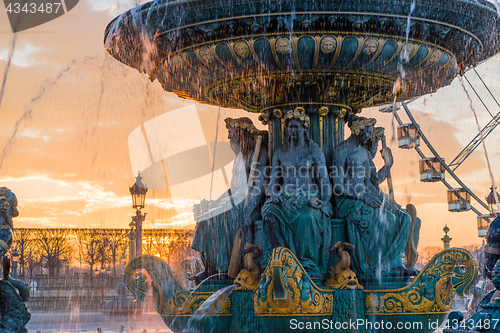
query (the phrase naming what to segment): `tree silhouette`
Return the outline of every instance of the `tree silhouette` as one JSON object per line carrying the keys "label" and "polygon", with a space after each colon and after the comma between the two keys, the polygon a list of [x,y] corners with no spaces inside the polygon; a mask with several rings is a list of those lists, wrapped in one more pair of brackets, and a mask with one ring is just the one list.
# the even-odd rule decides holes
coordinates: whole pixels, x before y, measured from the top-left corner
{"label": "tree silhouette", "polygon": [[34,229],[20,228],[16,228],[13,232],[13,246],[10,248],[17,250],[20,256],[19,259],[19,275],[25,276],[26,257],[25,253],[27,249],[32,247],[32,245],[35,241],[34,234]]}
{"label": "tree silhouette", "polygon": [[74,248],[70,236],[70,229],[36,229],[37,238],[37,244],[41,252],[42,257],[46,259],[46,261],[50,277],[56,276],[61,265],[61,259],[71,260]]}
{"label": "tree silhouette", "polygon": [[106,237],[108,239],[109,249],[111,253],[111,261],[113,269],[113,275],[116,276],[116,263],[119,250],[121,249],[123,253],[126,253],[126,249],[128,245],[128,229],[105,229]]}
{"label": "tree silhouette", "polygon": [[99,244],[102,232],[101,229],[75,229],[74,232],[76,236],[79,256],[80,264],[85,264],[89,265],[90,271],[90,276],[93,277],[93,271],[94,267],[99,260]]}

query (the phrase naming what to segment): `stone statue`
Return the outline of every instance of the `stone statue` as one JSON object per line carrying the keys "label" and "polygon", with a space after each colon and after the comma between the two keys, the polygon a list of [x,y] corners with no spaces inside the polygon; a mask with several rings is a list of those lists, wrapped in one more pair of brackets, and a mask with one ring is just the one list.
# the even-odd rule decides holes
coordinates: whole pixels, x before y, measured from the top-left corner
{"label": "stone statue", "polygon": [[29,299],[29,287],[21,281],[13,279],[9,277],[10,269],[10,259],[4,256],[3,259],[3,278],[0,282],[0,333],[26,333],[28,332],[25,326],[31,318],[31,316],[24,303]]}
{"label": "stone statue", "polygon": [[[450,313],[448,317],[457,316],[457,324],[454,328],[458,329],[449,329],[450,333],[469,332],[499,332],[497,322],[500,317],[500,259],[495,264],[490,272],[491,280],[494,286],[494,289],[490,291],[483,296],[477,308],[477,312],[472,314],[468,319],[464,320],[464,315],[460,316],[461,312],[455,311]],[[471,328],[466,324],[471,322],[479,324],[477,326],[473,325]],[[464,327],[469,328],[469,330],[463,329]]]}
{"label": "stone statue", "polygon": [[[474,297],[471,301],[468,307],[470,316],[465,321],[463,315],[458,311],[450,312],[449,317],[455,316],[458,318],[456,327],[461,329],[449,329],[450,333],[469,332],[499,332],[499,328],[497,322],[500,317],[500,223],[500,215],[497,215],[493,221],[489,226],[487,237],[487,246],[483,245],[486,257],[485,269],[488,280],[482,281],[471,288]],[[479,325],[471,327],[466,324],[471,322]],[[493,284],[493,290],[490,289],[489,284]],[[466,331],[463,327],[470,328]]]}
{"label": "stone statue", "polygon": [[18,203],[15,194],[9,189],[5,187],[0,187],[0,258],[2,258],[9,250],[11,246],[12,242],[13,218],[19,215],[17,208]]}
{"label": "stone statue", "polygon": [[25,326],[31,317],[24,303],[29,299],[29,287],[25,285],[22,281],[16,280],[9,277],[10,269],[10,259],[5,256],[12,244],[13,218],[18,216],[19,212],[17,208],[18,203],[15,194],[9,189],[5,187],[0,187],[0,258],[3,258],[3,278],[0,282],[0,333],[27,333]]}
{"label": "stone statue", "polygon": [[[265,183],[265,169],[268,164],[268,156],[266,148],[266,144],[262,144],[259,154],[256,173],[250,191],[247,183],[251,168],[251,162],[255,150],[257,135],[265,137],[267,132],[258,130],[249,118],[244,117],[239,119],[226,118],[225,121],[231,146],[236,155],[233,165],[230,189],[215,201],[204,201],[199,205],[195,207],[195,215],[197,222],[195,233],[191,247],[196,250],[203,253],[203,259],[205,266],[204,271],[190,278],[194,280],[204,279],[217,272],[222,273],[228,270],[234,238],[238,229],[243,227],[245,236],[245,242],[252,243],[252,222],[260,218],[260,211],[264,195]],[[249,198],[247,204],[243,207],[247,194]]]}
{"label": "stone statue", "polygon": [[492,280],[493,273],[495,264],[500,260],[500,216],[498,213],[494,220],[490,223],[487,234],[486,239],[487,243],[484,249],[485,257],[486,260],[485,265],[485,272],[487,277]]}
{"label": "stone statue", "polygon": [[331,239],[331,223],[329,218],[332,213],[332,208],[329,202],[332,192],[323,152],[309,137],[307,129],[310,125],[309,117],[304,113],[303,108],[299,107],[289,112],[282,119],[285,123],[288,130],[288,137],[285,143],[277,149],[273,156],[271,176],[266,192],[269,197],[263,206],[262,213],[272,248],[285,247],[291,250],[311,276],[320,277],[326,272]]}
{"label": "stone statue", "polygon": [[334,185],[336,212],[338,218],[343,218],[347,219],[348,242],[355,246],[352,255],[354,271],[361,277],[375,277],[381,275],[405,276],[414,275],[415,271],[406,269],[403,263],[403,253],[409,238],[411,223],[411,217],[396,204],[389,201],[387,197],[380,191],[379,184],[386,179],[393,164],[393,158],[390,149],[386,148],[381,151],[384,165],[378,172],[372,160],[375,155],[378,140],[371,140],[376,119],[352,116],[348,122],[351,132],[351,136],[336,147],[334,152],[332,176]]}

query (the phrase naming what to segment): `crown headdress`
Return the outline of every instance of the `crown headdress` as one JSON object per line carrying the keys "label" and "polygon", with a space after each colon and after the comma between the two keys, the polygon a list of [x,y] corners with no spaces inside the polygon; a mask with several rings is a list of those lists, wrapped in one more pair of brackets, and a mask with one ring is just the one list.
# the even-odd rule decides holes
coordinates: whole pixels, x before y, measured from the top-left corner
{"label": "crown headdress", "polygon": [[303,107],[298,107],[293,110],[288,111],[282,119],[283,123],[284,122],[291,119],[299,119],[303,124],[304,128],[309,128],[311,124],[309,116],[306,115],[305,110]]}

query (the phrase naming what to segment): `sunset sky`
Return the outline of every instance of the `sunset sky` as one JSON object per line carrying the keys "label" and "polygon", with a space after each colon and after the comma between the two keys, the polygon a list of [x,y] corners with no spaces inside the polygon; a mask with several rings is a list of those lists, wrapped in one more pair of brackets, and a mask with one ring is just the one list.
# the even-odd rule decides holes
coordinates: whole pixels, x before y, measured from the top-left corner
{"label": "sunset sky", "polygon": [[[215,141],[219,108],[181,99],[163,90],[157,81],[151,83],[146,75],[123,65],[106,54],[103,45],[103,36],[106,25],[116,16],[142,2],[106,0],[81,0],[75,8],[63,16],[43,25],[18,33],[12,64],[6,80],[5,94],[0,105],[0,186],[8,186],[18,196],[20,216],[15,219],[15,227],[128,227],[133,212],[128,187],[134,183],[134,167],[130,159],[129,134],[152,119],[186,106],[199,118],[199,137],[190,140],[209,143]],[[388,140],[388,145],[393,148],[395,163],[392,172],[396,201],[402,205],[413,202],[422,221],[420,248],[429,245],[440,245],[445,223],[449,228],[453,246],[481,243],[481,239],[477,237],[476,216],[473,212],[451,213],[447,211],[446,188],[442,183],[420,183],[418,164],[419,157],[415,151],[397,149],[397,142]],[[415,118],[440,155],[449,163],[477,133],[478,129],[465,92],[457,77],[452,84],[409,105]],[[195,227],[191,213],[193,203],[209,195],[206,186],[198,192],[195,184],[169,198],[165,189],[151,189],[146,198],[146,225],[152,227]],[[488,194],[491,184],[482,145],[457,169],[457,174],[482,200]],[[6,12],[0,4],[0,78],[4,76],[13,36]],[[496,98],[500,101],[500,57],[497,56],[478,66],[478,71]],[[500,128],[485,140],[494,175],[500,183]],[[227,133],[222,120],[226,117],[250,116],[260,129],[266,128],[256,120],[258,115],[236,110],[221,109],[220,113],[217,140],[227,142]],[[494,116],[500,108],[486,91],[474,73],[466,74]],[[384,126],[390,139],[392,116],[372,108],[363,110],[363,115],[377,118],[379,126]],[[482,127],[490,120],[490,116],[465,82]],[[216,197],[225,189],[221,174],[215,174],[212,197]],[[189,144],[184,136],[178,135],[169,139],[168,147]],[[205,175],[204,185],[211,183],[211,175]],[[422,142],[422,149],[427,156],[431,155]],[[457,185],[447,174],[447,179],[453,187]],[[401,109],[398,114],[407,122],[406,116]],[[380,167],[383,161],[377,156],[376,163]],[[474,206],[486,213],[476,202]],[[183,118],[176,118],[182,124]]]}

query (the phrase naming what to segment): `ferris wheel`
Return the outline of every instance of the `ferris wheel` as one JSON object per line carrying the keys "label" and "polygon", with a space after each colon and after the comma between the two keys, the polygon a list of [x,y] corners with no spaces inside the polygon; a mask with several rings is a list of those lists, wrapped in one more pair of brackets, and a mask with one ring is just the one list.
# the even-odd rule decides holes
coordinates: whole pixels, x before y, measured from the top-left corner
{"label": "ferris wheel", "polygon": [[[491,117],[489,121],[481,130],[448,165],[440,155],[425,135],[412,114],[408,105],[419,98],[414,99],[394,105],[387,105],[379,108],[380,112],[393,114],[398,124],[397,133],[398,147],[402,149],[414,149],[420,157],[419,165],[420,181],[425,182],[442,182],[447,188],[448,211],[453,212],[462,212],[471,210],[477,214],[478,237],[486,237],[489,224],[496,215],[495,189],[492,187],[489,195],[483,200],[478,196],[457,176],[456,171],[461,165],[500,123],[500,111],[494,115],[487,106],[482,97],[467,76],[473,72],[477,77],[496,104],[500,109],[500,104],[475,68],[471,68],[463,77],[483,107]],[[403,123],[397,111],[402,107],[409,119],[409,123]],[[446,172],[458,183],[459,187],[455,188],[450,185],[445,176]],[[428,148],[431,155],[427,157],[419,147],[421,139]],[[476,201],[481,208],[489,212],[485,214],[471,204],[471,199]]]}

